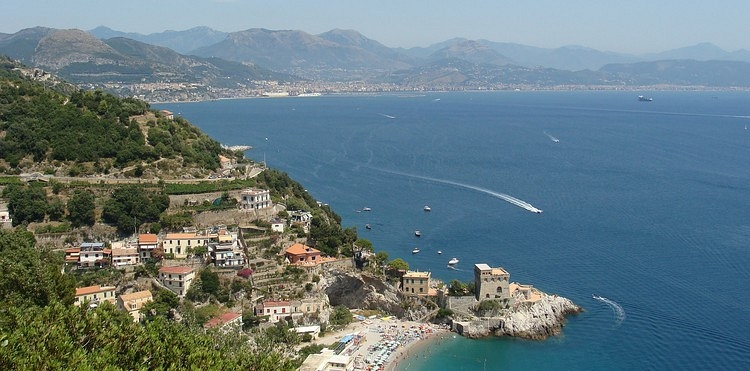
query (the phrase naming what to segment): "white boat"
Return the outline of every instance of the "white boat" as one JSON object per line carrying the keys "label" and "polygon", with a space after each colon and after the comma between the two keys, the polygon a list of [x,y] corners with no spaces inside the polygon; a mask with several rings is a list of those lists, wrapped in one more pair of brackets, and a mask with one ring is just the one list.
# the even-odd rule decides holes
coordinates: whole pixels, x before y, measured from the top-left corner
{"label": "white boat", "polygon": [[365,207],[361,210],[364,211],[368,211],[368,212],[372,210],[370,207]]}
{"label": "white boat", "polygon": [[417,247],[412,250],[412,254],[416,254],[420,252],[420,249]]}
{"label": "white boat", "polygon": [[442,254],[442,251],[438,250],[437,252],[438,254]]}
{"label": "white boat", "polygon": [[415,230],[415,232],[414,233],[416,237],[421,237],[421,232],[419,230]]}
{"label": "white boat", "polygon": [[423,209],[426,212],[432,211],[431,210],[430,206],[426,205],[425,205]]}
{"label": "white boat", "polygon": [[454,265],[459,263],[459,259],[458,259],[454,257],[455,258],[450,259],[448,263],[450,265]]}
{"label": "white boat", "polygon": [[638,97],[638,101],[645,102],[652,102],[653,100],[653,98],[649,97],[645,97],[641,95],[639,96]]}
{"label": "white boat", "polygon": [[371,230],[371,225],[370,224],[366,224],[365,227],[365,228],[369,230],[370,228]]}

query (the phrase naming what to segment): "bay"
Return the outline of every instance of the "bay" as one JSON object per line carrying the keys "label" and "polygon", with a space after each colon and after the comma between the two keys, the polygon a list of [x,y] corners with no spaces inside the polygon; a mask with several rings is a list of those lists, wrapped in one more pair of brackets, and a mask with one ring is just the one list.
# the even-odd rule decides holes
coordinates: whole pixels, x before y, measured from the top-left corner
{"label": "bay", "polygon": [[[456,337],[400,364],[401,369],[418,370],[549,369],[750,369],[750,177],[750,131],[743,128],[750,122],[750,92],[653,92],[654,102],[638,102],[633,92],[607,92],[523,92],[435,93],[408,95],[329,96],[309,98],[251,99],[155,105],[184,117],[221,143],[253,145],[247,156],[284,171],[342,216],[344,226],[357,226],[360,235],[394,258],[404,258],[412,269],[427,270],[440,280],[472,280],[472,264],[481,263],[507,268],[513,281],[531,284],[547,292],[569,297],[587,311],[569,320],[562,336],[540,342],[511,339],[470,340]],[[507,194],[544,211],[538,215],[505,200]],[[448,269],[447,262],[453,256],[461,260],[455,269]],[[593,293],[608,300],[595,300]]]}

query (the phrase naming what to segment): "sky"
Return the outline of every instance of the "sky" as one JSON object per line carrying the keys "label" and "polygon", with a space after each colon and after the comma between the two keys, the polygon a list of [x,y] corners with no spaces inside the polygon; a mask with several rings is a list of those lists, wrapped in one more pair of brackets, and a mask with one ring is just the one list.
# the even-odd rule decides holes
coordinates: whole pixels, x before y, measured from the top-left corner
{"label": "sky", "polygon": [[0,33],[12,34],[26,28],[41,26],[53,28],[90,30],[101,25],[119,31],[147,34],[171,30],[182,31],[198,26],[206,26],[219,31],[232,32],[256,28],[276,30],[301,30],[313,35],[335,29],[352,29],[389,47],[424,47],[456,37],[515,43],[547,48],[576,45],[607,51],[636,54],[664,51],[709,42],[729,51],[750,48],[750,0],[626,0],[622,1],[598,0],[275,0],[16,0],[0,6]]}

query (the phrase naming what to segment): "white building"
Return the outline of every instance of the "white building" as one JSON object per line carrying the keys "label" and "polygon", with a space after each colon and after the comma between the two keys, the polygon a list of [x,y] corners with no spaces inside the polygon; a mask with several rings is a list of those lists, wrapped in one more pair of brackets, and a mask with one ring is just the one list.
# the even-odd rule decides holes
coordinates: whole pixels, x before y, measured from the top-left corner
{"label": "white building", "polygon": [[195,278],[195,272],[192,267],[184,266],[173,266],[169,267],[163,267],[159,269],[159,281],[165,286],[179,296],[182,297],[186,294]]}
{"label": "white building", "polygon": [[255,189],[246,189],[241,192],[240,208],[244,210],[255,210],[266,209],[272,207],[272,203],[269,190]]}

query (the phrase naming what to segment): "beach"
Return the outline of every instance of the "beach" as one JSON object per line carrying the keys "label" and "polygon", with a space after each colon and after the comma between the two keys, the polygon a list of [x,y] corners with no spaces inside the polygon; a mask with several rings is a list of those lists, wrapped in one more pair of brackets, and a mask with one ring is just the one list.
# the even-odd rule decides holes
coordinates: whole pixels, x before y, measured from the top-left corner
{"label": "beach", "polygon": [[394,317],[382,317],[353,322],[343,329],[338,331],[329,333],[322,337],[315,340],[314,343],[328,345],[343,341],[341,355],[353,356],[355,360],[355,370],[375,370],[394,371],[403,360],[432,343],[450,335],[449,329],[443,326],[433,324],[399,320]]}

